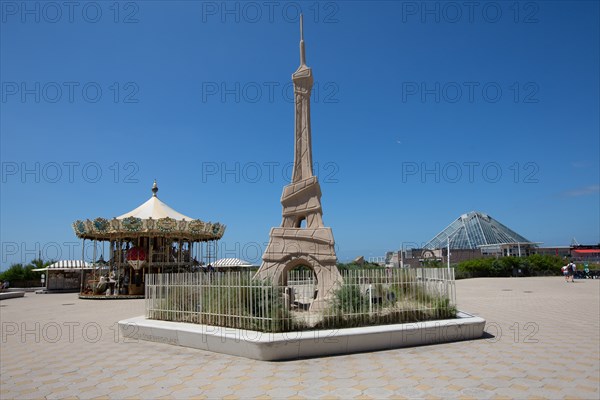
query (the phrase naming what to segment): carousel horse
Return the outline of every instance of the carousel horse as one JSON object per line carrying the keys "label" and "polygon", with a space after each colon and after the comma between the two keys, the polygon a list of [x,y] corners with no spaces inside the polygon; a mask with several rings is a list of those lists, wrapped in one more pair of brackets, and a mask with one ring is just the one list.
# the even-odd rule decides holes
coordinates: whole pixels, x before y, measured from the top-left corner
{"label": "carousel horse", "polygon": [[106,277],[102,276],[99,281],[94,288],[94,294],[104,294],[106,291],[108,287],[108,279],[107,281]]}

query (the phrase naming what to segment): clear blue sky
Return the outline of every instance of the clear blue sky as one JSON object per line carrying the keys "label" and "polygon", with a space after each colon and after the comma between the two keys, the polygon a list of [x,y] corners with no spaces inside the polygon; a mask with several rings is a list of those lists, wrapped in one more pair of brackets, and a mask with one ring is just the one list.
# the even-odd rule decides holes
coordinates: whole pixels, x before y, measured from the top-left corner
{"label": "clear blue sky", "polygon": [[599,5],[598,1],[481,2],[471,7],[462,2],[274,2],[267,6],[262,2],[139,1],[129,2],[79,2],[77,6],[66,6],[61,2],[1,2],[1,147],[2,169],[1,214],[2,269],[14,262],[29,262],[40,249],[47,258],[80,258],[80,249],[70,224],[77,219],[118,216],[148,199],[153,179],[158,179],[160,199],[186,215],[228,225],[220,253],[258,261],[271,228],[281,223],[280,197],[293,155],[293,107],[289,81],[299,62],[297,9],[304,9],[307,59],[316,81],[312,109],[313,154],[323,193],[324,222],[333,228],[340,260],[379,255],[407,244],[422,245],[465,211],[484,211],[529,239],[549,245],[568,245],[573,237],[583,244],[600,242],[599,157]]}

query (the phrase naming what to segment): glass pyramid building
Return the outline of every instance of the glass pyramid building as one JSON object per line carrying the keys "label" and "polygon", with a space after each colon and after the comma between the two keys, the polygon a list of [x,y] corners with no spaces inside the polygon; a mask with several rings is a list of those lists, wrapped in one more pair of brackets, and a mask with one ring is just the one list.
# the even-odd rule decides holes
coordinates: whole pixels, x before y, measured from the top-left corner
{"label": "glass pyramid building", "polygon": [[525,238],[494,219],[488,215],[480,212],[472,211],[459,217],[441,232],[428,242],[424,247],[426,249],[437,249],[446,247],[450,237],[450,249],[478,249],[482,246],[489,246],[505,244],[526,244],[535,245],[535,243],[531,242]]}

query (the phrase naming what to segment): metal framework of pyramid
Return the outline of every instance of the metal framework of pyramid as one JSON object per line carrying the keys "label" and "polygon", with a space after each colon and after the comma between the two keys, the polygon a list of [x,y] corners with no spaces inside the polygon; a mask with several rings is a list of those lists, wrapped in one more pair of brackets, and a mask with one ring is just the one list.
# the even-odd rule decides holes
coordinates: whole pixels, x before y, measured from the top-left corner
{"label": "metal framework of pyramid", "polygon": [[448,241],[450,237],[450,248],[455,249],[477,249],[483,246],[487,246],[499,244],[535,244],[494,219],[488,215],[480,212],[473,211],[462,215],[427,243],[423,248],[430,249],[446,248]]}

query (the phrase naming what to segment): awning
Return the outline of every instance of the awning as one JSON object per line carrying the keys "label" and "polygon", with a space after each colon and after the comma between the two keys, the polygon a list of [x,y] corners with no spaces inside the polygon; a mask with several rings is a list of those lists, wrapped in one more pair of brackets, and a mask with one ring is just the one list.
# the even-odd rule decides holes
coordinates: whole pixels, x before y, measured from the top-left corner
{"label": "awning", "polygon": [[600,254],[600,249],[574,249],[573,252],[580,254]]}
{"label": "awning", "polygon": [[56,271],[88,269],[93,269],[92,264],[81,260],[60,260],[44,268],[33,269],[32,271],[40,272],[50,270]]}
{"label": "awning", "polygon": [[217,260],[213,264],[213,266],[219,268],[254,268],[257,267],[247,261],[237,258],[225,258]]}

